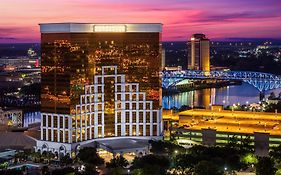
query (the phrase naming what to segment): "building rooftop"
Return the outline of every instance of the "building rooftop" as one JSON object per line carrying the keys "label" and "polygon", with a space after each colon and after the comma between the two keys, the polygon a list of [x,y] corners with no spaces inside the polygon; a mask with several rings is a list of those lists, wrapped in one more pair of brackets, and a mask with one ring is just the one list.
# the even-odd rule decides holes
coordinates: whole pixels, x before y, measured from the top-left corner
{"label": "building rooftop", "polygon": [[[98,143],[99,147],[104,149],[110,152],[115,153],[125,152],[129,152],[133,150],[140,149],[140,150],[148,147],[149,145],[149,140],[145,139],[126,138],[110,138],[112,139],[97,140],[96,143]],[[83,145],[83,147],[92,146],[90,145],[94,143],[90,143],[90,144]]]}
{"label": "building rooftop", "polygon": [[147,32],[162,32],[162,24],[160,23],[41,23],[40,26],[40,32],[43,33],[107,33],[115,33],[140,32],[146,33]]}
{"label": "building rooftop", "polygon": [[226,110],[218,111],[199,109],[192,109],[194,110],[189,110],[179,113],[179,126],[185,129],[194,130],[209,129],[213,129],[219,132],[223,132],[242,133],[252,134],[255,132],[265,132],[271,135],[281,136],[281,114],[275,113],[258,112],[238,111],[230,111]]}
{"label": "building rooftop", "polygon": [[33,148],[36,144],[36,139],[32,138],[33,137],[28,136],[23,132],[1,132],[0,135],[0,147],[1,151],[3,149],[9,148],[14,149],[33,149]]}

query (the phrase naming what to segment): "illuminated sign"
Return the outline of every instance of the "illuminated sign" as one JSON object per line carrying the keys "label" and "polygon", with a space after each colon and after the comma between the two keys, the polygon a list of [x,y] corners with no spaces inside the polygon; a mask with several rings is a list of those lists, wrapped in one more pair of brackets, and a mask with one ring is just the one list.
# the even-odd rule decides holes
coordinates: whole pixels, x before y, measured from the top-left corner
{"label": "illuminated sign", "polygon": [[126,32],[126,25],[94,25],[94,32]]}

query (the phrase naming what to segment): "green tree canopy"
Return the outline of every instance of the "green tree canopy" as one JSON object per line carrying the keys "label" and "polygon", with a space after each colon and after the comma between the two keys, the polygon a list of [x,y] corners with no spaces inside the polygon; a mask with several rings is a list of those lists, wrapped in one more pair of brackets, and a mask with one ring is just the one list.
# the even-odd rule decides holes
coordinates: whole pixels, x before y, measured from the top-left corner
{"label": "green tree canopy", "polygon": [[200,161],[194,168],[194,175],[223,175],[223,170],[220,169],[217,165],[212,162],[208,161]]}
{"label": "green tree canopy", "polygon": [[115,157],[108,163],[105,165],[109,168],[115,168],[120,167],[124,168],[129,165],[128,161],[122,156],[117,156]]}
{"label": "green tree canopy", "polygon": [[160,175],[165,174],[170,165],[170,162],[168,158],[164,156],[150,154],[142,157],[137,157],[134,159],[132,169],[138,172],[138,173],[135,174],[146,175]]}

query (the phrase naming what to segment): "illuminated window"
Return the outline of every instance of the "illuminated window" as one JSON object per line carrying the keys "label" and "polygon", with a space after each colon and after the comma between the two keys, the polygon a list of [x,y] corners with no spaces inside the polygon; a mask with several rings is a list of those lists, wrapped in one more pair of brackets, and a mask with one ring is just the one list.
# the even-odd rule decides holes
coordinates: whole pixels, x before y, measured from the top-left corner
{"label": "illuminated window", "polygon": [[153,112],[153,123],[157,123],[157,112]]}
{"label": "illuminated window", "polygon": [[126,26],[124,25],[117,25],[113,24],[115,25],[94,25],[94,32],[126,32]]}
{"label": "illuminated window", "polygon": [[127,110],[130,109],[130,103],[124,103],[126,104],[126,108]]}
{"label": "illuminated window", "polygon": [[136,103],[133,102],[132,105],[132,109],[135,110],[136,110]]}
{"label": "illuminated window", "polygon": [[142,136],[143,134],[143,125],[139,125],[139,136]]}
{"label": "illuminated window", "polygon": [[143,112],[139,112],[139,123],[143,123]]}
{"label": "illuminated window", "polygon": [[137,115],[136,117],[136,112],[132,112],[132,123],[136,123],[136,119]]}
{"label": "illuminated window", "polygon": [[139,103],[139,109],[143,109],[143,103]]}

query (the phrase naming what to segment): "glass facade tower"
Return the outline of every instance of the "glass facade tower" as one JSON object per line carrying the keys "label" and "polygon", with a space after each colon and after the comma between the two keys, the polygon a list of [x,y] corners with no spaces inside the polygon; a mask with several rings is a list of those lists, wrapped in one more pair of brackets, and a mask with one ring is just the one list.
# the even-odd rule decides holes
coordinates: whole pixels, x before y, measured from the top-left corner
{"label": "glass facade tower", "polygon": [[[73,23],[56,23],[52,24],[40,24],[41,34],[42,62],[41,74],[42,78],[41,95],[41,110],[42,114],[41,135],[41,140],[46,141],[70,143],[78,142],[101,137],[126,136],[139,136],[135,128],[134,132],[121,132],[124,134],[118,134],[118,130],[115,126],[116,122],[115,118],[117,114],[116,102],[123,100],[115,98],[116,92],[121,91],[121,86],[116,86],[116,83],[121,83],[122,76],[105,76],[108,75],[115,75],[118,69],[118,75],[124,75],[126,80],[122,83],[138,83],[132,88],[138,88],[138,92],[144,92],[145,100],[143,106],[147,105],[145,101],[151,102],[151,110],[161,111],[157,114],[161,117],[162,104],[161,93],[161,47],[161,36],[162,24],[95,24]],[[103,127],[101,131],[97,131],[97,137],[86,128],[82,129],[84,125],[90,125],[90,119],[95,120],[101,120]],[[130,116],[139,115],[139,107],[137,103],[129,104]],[[158,131],[153,131],[146,135],[142,131],[142,136],[161,136],[161,127],[158,127]],[[94,96],[87,96],[89,87],[94,84],[97,85]],[[131,94],[128,98],[124,97],[123,101],[134,101],[139,94]],[[85,111],[102,111],[102,113],[95,113],[96,117],[91,118],[91,113],[85,113]],[[90,98],[94,98],[93,103],[98,103],[95,110],[91,108]],[[103,72],[103,68],[108,66],[113,68]],[[107,78],[97,78],[95,82],[95,77],[99,77],[101,74]],[[86,97],[86,105],[81,105],[84,101]],[[130,89],[133,93],[137,89]],[[121,92],[127,92],[127,88]],[[66,129],[64,132],[60,128]],[[88,134],[88,137],[83,135]]]}

